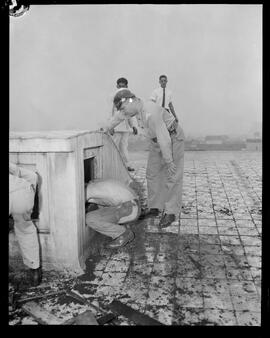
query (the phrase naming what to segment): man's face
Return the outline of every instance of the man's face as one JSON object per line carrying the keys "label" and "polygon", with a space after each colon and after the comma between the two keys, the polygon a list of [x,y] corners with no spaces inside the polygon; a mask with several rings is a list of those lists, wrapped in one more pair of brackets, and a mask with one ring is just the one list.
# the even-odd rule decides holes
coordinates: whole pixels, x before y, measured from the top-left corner
{"label": "man's face", "polygon": [[159,82],[162,88],[165,88],[167,83],[167,78],[163,77],[159,80]]}
{"label": "man's face", "polygon": [[127,88],[127,87],[126,83],[122,82],[121,81],[118,85],[117,83],[117,88]]}

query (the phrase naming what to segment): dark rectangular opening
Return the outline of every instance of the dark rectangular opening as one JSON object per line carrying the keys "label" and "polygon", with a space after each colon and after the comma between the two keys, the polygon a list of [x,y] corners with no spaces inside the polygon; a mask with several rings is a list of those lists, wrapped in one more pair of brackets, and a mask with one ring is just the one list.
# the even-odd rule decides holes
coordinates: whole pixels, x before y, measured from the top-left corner
{"label": "dark rectangular opening", "polygon": [[[94,180],[95,176],[95,170],[94,166],[95,164],[95,160],[94,162],[95,157],[91,157],[91,158],[84,159],[84,188],[86,189],[87,184],[92,180]],[[85,200],[85,213],[89,212],[96,209],[98,208],[93,205],[92,205]]]}
{"label": "dark rectangular opening", "polygon": [[94,179],[94,157],[92,157],[84,160],[84,180],[85,186],[90,181]]}

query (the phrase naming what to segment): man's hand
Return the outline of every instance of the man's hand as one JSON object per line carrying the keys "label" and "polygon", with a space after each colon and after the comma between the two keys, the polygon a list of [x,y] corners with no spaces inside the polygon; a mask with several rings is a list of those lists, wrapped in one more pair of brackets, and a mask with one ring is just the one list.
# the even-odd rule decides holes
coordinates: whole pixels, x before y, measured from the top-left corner
{"label": "man's hand", "polygon": [[133,134],[136,135],[138,134],[138,131],[136,127],[133,127]]}
{"label": "man's hand", "polygon": [[114,128],[110,129],[106,127],[102,127],[101,129],[100,127],[100,131],[101,131],[105,134],[109,135],[113,135],[114,133],[114,129],[112,129]]}
{"label": "man's hand", "polygon": [[169,131],[172,131],[177,129],[178,124],[178,120],[175,119],[172,124],[169,128]]}
{"label": "man's hand", "polygon": [[173,178],[171,177],[175,174],[176,170],[176,167],[174,163],[175,162],[170,162],[167,166],[167,167],[169,178]]}

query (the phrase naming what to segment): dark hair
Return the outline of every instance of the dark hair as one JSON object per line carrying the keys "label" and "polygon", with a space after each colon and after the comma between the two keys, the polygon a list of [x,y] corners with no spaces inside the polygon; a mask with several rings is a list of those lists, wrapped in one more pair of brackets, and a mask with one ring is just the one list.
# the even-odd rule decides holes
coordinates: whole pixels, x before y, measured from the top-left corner
{"label": "dark hair", "polygon": [[159,80],[161,80],[161,78],[166,78],[167,80],[167,76],[165,75],[160,75]]}
{"label": "dark hair", "polygon": [[119,78],[117,81],[117,85],[119,85],[120,83],[124,83],[127,87],[128,83],[128,80],[127,79],[122,77],[123,78]]}
{"label": "dark hair", "polygon": [[124,89],[120,91],[115,94],[113,102],[116,107],[118,111],[119,110],[121,106],[122,102],[129,98],[134,98],[136,97],[135,94],[134,94],[127,89]]}

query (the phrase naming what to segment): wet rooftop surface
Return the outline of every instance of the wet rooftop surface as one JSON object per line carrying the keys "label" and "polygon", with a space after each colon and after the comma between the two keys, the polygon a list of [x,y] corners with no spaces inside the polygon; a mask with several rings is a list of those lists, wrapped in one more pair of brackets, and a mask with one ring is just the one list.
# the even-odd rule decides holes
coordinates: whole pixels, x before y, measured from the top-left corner
{"label": "wet rooftop surface", "polygon": [[[160,217],[153,217],[136,222],[129,225],[135,234],[135,240],[123,248],[115,251],[107,250],[106,245],[110,240],[101,235],[100,246],[88,260],[85,274],[76,278],[51,271],[44,272],[43,284],[36,288],[16,288],[17,299],[69,288],[94,304],[105,309],[110,302],[116,299],[153,318],[166,325],[212,325],[257,326],[261,324],[261,211],[262,166],[261,152],[224,152],[186,152],[185,159],[183,197],[183,206],[181,216],[170,227],[161,230],[157,227]],[[39,301],[40,305],[52,312],[60,318],[67,319],[86,310],[87,306],[63,296],[58,296]],[[145,191],[141,202],[146,203],[146,152],[130,154],[135,171],[133,175]],[[37,324],[35,320],[22,312],[20,308],[10,309],[10,325]],[[109,325],[137,325],[123,315]],[[10,290],[14,290],[15,280],[13,275],[10,285]]]}

